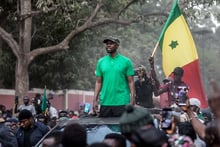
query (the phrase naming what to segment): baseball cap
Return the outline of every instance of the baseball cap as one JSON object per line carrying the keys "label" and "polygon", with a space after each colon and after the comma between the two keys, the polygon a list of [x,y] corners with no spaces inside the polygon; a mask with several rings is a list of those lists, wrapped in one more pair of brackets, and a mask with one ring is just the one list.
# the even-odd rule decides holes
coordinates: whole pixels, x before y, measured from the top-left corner
{"label": "baseball cap", "polygon": [[103,40],[103,43],[107,43],[107,41],[111,41],[119,45],[120,43],[119,39],[115,37],[111,36],[108,37]]}
{"label": "baseball cap", "polygon": [[28,119],[34,116],[32,114],[29,110],[25,109],[24,109],[21,111],[20,112],[18,116],[18,120],[20,121],[24,119]]}
{"label": "baseball cap", "polygon": [[152,124],[153,126],[153,118],[148,110],[141,107],[139,107],[128,105],[127,107],[126,105],[125,111],[122,115],[119,120],[121,132],[123,134],[128,134],[137,129],[143,126]]}
{"label": "baseball cap", "polygon": [[200,108],[201,104],[200,100],[197,98],[191,98],[189,99],[190,105],[192,105],[196,106]]}

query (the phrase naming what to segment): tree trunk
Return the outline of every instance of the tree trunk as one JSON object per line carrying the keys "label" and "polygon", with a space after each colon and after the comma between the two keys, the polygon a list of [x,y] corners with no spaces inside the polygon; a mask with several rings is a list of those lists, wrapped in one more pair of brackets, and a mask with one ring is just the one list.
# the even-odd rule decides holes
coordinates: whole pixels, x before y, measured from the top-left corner
{"label": "tree trunk", "polygon": [[21,58],[17,59],[16,64],[16,72],[15,76],[16,74],[15,80],[16,78],[15,92],[15,96],[19,96],[19,104],[22,104],[23,102],[23,96],[27,95],[28,93],[29,87],[29,83],[28,66],[27,57],[23,57],[25,58]]}
{"label": "tree trunk", "polygon": [[16,82],[15,87],[15,95],[18,96],[19,96],[19,105],[22,104],[22,98],[26,95],[28,94],[29,86],[29,82],[28,67],[30,62],[28,54],[30,53],[31,41],[32,22],[32,18],[31,16],[27,17],[32,11],[31,8],[31,0],[19,0],[18,6],[20,14],[21,22],[20,20],[19,41],[19,52],[17,56],[15,75]]}

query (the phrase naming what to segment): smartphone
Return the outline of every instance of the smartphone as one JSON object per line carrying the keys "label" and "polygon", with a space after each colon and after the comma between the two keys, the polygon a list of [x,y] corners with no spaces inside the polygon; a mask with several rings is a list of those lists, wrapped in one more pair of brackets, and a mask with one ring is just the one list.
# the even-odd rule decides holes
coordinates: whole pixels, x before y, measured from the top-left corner
{"label": "smartphone", "polygon": [[180,95],[179,93],[178,100],[178,105],[181,106],[186,106],[187,97],[187,93],[181,93]]}
{"label": "smartphone", "polygon": [[178,86],[178,93],[177,104],[180,106],[186,106],[187,96],[189,89],[189,87],[187,86]]}
{"label": "smartphone", "polygon": [[172,109],[170,108],[163,108],[162,111],[162,117],[161,128],[163,129],[167,129],[167,130],[171,129],[172,123]]}
{"label": "smartphone", "polygon": [[15,97],[15,104],[18,104],[18,98],[20,97],[16,96]]}

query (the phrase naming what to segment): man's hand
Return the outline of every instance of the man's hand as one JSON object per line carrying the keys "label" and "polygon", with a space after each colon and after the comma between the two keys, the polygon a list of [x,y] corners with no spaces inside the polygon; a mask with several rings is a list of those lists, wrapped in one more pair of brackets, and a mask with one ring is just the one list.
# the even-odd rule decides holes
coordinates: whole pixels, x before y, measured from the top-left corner
{"label": "man's hand", "polygon": [[218,119],[220,119],[220,106],[219,108],[220,104],[220,90],[215,80],[213,79],[211,79],[210,82],[211,87],[213,92],[208,96],[208,103],[211,109],[211,110]]}
{"label": "man's hand", "polygon": [[149,60],[149,62],[151,66],[151,68],[154,68],[154,57],[150,57]]}
{"label": "man's hand", "polygon": [[[179,106],[184,112],[187,112],[190,108],[189,98],[187,96],[186,105],[184,106]],[[178,103],[176,104],[178,105]]]}
{"label": "man's hand", "polygon": [[133,98],[130,102],[130,105],[134,106],[135,104],[135,100]]}
{"label": "man's hand", "polygon": [[98,112],[98,102],[99,101],[95,100],[93,102],[93,111],[96,115]]}

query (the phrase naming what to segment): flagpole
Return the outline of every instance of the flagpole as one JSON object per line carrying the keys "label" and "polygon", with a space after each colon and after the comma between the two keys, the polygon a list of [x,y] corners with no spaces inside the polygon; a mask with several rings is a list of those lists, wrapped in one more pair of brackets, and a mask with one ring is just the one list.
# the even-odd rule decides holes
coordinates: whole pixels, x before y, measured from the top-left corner
{"label": "flagpole", "polygon": [[151,55],[151,57],[154,57],[154,55],[156,51],[157,47],[158,49],[159,42],[157,42]]}

